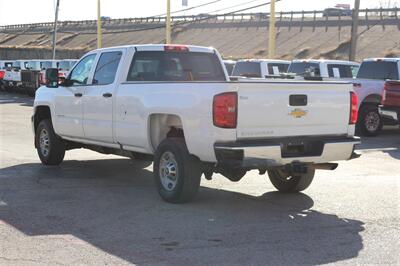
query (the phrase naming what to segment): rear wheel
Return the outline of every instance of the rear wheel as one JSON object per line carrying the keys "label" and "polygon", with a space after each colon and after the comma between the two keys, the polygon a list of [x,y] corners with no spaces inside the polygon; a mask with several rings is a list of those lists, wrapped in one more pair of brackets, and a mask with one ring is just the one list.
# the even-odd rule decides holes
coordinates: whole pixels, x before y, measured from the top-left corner
{"label": "rear wheel", "polygon": [[382,130],[383,124],[382,119],[379,113],[378,106],[373,104],[364,104],[360,109],[360,113],[357,125],[357,129],[358,133],[364,136],[377,136],[380,132]]}
{"label": "rear wheel", "polygon": [[312,182],[315,174],[315,169],[307,169],[307,173],[301,174],[292,174],[288,172],[283,169],[275,169],[267,171],[271,182],[278,191],[285,193],[294,193],[302,191],[308,188]]}
{"label": "rear wheel", "polygon": [[160,195],[165,201],[173,203],[184,203],[193,200],[197,194],[199,187],[202,173],[201,168],[201,162],[196,158],[190,155],[183,139],[179,138],[168,138],[161,143],[157,149],[154,160],[154,177],[157,188]]}
{"label": "rear wheel", "polygon": [[36,131],[35,137],[36,147],[39,157],[41,161],[44,165],[59,165],[63,161],[65,154],[65,145],[62,139],[55,133],[50,119],[43,119],[39,124]]}

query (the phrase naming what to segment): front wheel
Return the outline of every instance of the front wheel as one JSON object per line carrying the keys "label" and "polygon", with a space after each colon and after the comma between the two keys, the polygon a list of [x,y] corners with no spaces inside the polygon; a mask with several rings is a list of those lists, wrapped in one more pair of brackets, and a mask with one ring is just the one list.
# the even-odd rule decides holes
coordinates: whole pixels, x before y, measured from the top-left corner
{"label": "front wheel", "polygon": [[292,174],[288,172],[283,169],[276,169],[272,170],[269,170],[268,173],[269,178],[274,187],[280,192],[285,193],[296,193],[304,190],[308,188],[311,184],[313,180],[315,173],[315,169],[308,169],[306,173],[300,174]]}
{"label": "front wheel", "polygon": [[65,153],[65,145],[62,139],[55,133],[50,119],[43,119],[39,124],[36,131],[35,137],[36,147],[39,157],[41,161],[44,165],[59,165],[63,161]]}
{"label": "front wheel", "polygon": [[157,188],[160,195],[165,201],[173,203],[183,203],[188,202],[194,199],[198,191],[202,174],[200,161],[196,158],[190,155],[183,139],[179,138],[167,138],[159,145],[155,154],[153,170],[154,168],[154,177]]}
{"label": "front wheel", "polygon": [[383,124],[381,117],[379,113],[378,106],[371,104],[365,104],[360,108],[360,112],[357,125],[357,129],[358,133],[364,136],[377,136],[380,132],[382,130]]}

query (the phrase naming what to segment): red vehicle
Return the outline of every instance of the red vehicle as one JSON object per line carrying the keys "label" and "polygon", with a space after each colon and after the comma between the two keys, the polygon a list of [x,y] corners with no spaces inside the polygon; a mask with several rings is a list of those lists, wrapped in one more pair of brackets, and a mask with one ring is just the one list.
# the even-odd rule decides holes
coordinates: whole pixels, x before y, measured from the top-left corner
{"label": "red vehicle", "polygon": [[397,124],[400,124],[400,81],[386,81],[382,97],[382,104],[380,107],[380,113],[382,117],[384,117],[388,118]]}

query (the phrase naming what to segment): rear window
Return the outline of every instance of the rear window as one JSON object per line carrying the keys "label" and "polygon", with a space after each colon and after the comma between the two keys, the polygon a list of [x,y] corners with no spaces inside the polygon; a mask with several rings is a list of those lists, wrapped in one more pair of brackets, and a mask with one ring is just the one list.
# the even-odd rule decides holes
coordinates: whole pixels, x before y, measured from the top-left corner
{"label": "rear window", "polygon": [[317,77],[321,75],[320,72],[319,64],[318,63],[300,62],[293,62],[295,63],[291,63],[288,70],[289,73],[301,74],[305,74],[306,72],[313,71]]}
{"label": "rear window", "polygon": [[268,66],[268,71],[269,75],[278,75],[282,73],[287,73],[289,65],[290,64],[276,63],[269,63]]}
{"label": "rear window", "polygon": [[361,65],[357,75],[357,78],[364,79],[368,79],[385,80],[389,79],[394,80],[399,80],[398,66],[397,62],[374,61],[370,61],[372,62],[363,62]]}
{"label": "rear window", "polygon": [[261,78],[261,69],[260,65],[262,65],[258,62],[237,62],[233,70],[232,76],[237,76],[250,77]]}
{"label": "rear window", "polygon": [[135,53],[128,75],[127,81],[153,81],[157,82],[162,81],[224,81],[226,80],[222,66],[219,59],[215,54],[194,52],[175,52],[153,51],[140,51]]}

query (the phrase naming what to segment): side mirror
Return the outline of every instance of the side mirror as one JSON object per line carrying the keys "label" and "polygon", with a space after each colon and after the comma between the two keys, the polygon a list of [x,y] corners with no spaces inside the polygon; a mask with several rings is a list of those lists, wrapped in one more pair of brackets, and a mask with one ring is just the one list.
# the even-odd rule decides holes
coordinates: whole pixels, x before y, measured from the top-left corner
{"label": "side mirror", "polygon": [[50,88],[57,88],[58,86],[59,79],[58,75],[59,75],[58,69],[54,68],[48,68],[45,73],[46,81],[46,86]]}

